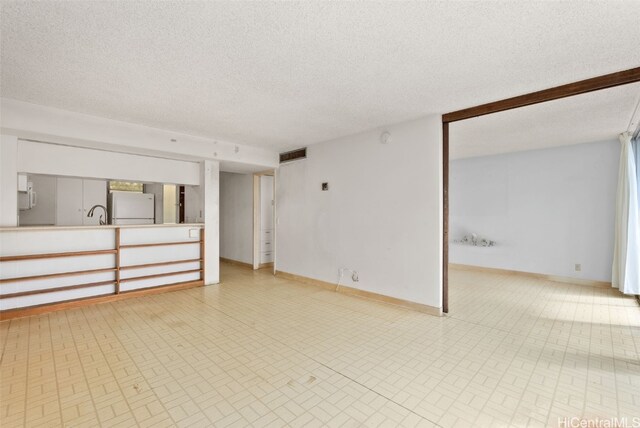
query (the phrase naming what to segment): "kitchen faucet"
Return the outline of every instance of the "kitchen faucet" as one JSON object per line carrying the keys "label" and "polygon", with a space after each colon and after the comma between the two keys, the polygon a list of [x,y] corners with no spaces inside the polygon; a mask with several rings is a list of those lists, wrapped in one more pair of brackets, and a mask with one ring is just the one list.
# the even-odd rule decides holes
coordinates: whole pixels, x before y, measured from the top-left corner
{"label": "kitchen faucet", "polygon": [[[94,213],[95,208],[102,208],[104,211],[104,215],[106,219],[107,215],[107,210],[105,206],[101,205],[97,204],[99,205],[94,205],[89,211],[87,215],[87,217],[92,218]],[[100,215],[99,220],[99,224],[102,225],[106,225],[107,223],[104,219],[103,221],[103,217],[104,216]]]}

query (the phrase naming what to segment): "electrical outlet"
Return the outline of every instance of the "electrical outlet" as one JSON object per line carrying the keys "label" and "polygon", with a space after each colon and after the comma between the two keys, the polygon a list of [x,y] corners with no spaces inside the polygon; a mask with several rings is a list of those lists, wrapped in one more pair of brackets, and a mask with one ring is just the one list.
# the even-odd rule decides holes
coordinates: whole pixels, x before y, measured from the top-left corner
{"label": "electrical outlet", "polygon": [[581,270],[581,264],[577,263],[576,265],[575,263],[575,270],[576,272],[580,272]]}
{"label": "electrical outlet", "polygon": [[354,271],[352,274],[352,281],[355,282],[359,282],[359,280],[357,272]]}

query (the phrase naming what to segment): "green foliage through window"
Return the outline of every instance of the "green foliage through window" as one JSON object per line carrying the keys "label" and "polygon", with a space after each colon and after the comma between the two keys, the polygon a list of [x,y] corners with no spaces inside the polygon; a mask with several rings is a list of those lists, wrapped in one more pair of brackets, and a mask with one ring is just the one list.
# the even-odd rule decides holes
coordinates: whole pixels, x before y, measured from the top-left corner
{"label": "green foliage through window", "polygon": [[116,191],[123,191],[138,192],[143,193],[143,183],[132,182],[118,181],[109,181],[109,192]]}

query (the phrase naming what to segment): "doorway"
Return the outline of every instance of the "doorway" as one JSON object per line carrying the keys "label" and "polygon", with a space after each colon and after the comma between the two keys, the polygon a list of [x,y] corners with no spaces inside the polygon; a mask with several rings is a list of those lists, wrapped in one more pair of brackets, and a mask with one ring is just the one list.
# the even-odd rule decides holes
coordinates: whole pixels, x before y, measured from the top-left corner
{"label": "doorway", "polygon": [[450,124],[482,116],[561,99],[619,86],[640,82],[640,68],[632,69],[580,81],[536,92],[452,112],[442,115],[443,161],[443,244],[442,261],[443,265],[442,295],[443,313],[449,313],[449,244],[450,240],[449,231],[450,224],[449,197],[450,135]]}
{"label": "doorway", "polygon": [[174,223],[178,223],[178,217],[177,186],[172,184],[165,184],[163,187],[163,222],[172,224]]}
{"label": "doorway", "polygon": [[[221,171],[220,176],[220,259],[223,263],[252,270],[263,269],[275,269],[276,249],[276,225],[275,216],[276,210],[275,201],[276,183],[275,170],[256,172],[241,172]],[[187,188],[187,202],[190,196]]]}

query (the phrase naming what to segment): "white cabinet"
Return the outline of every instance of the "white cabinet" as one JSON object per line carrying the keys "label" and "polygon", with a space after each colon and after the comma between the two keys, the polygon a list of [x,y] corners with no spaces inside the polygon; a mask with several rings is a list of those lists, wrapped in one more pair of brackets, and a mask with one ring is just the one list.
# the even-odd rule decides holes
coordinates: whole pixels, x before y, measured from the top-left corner
{"label": "white cabinet", "polygon": [[274,261],[273,252],[272,250],[268,251],[261,251],[260,254],[260,263],[270,263]]}
{"label": "white cabinet", "polygon": [[107,182],[104,180],[83,179],[83,189],[82,194],[83,200],[82,204],[83,208],[83,225],[99,225],[100,216],[102,215],[105,222],[107,221],[107,213],[100,208],[96,209],[92,218],[87,217],[89,210],[96,205],[101,205],[106,207],[107,203]]}
{"label": "white cabinet", "polygon": [[87,214],[90,208],[95,205],[101,205],[106,206],[107,192],[107,183],[103,180],[96,180],[73,178],[57,178],[57,184],[56,207],[56,225],[61,226],[90,225],[98,225],[100,215],[105,215],[101,209],[97,209],[93,218],[88,218]]}
{"label": "white cabinet", "polygon": [[83,179],[67,178],[57,178],[56,213],[56,225],[60,226],[79,225],[83,224],[82,214],[83,184]]}
{"label": "white cabinet", "polygon": [[273,230],[261,230],[260,251],[260,263],[269,263],[274,261],[274,249]]}

